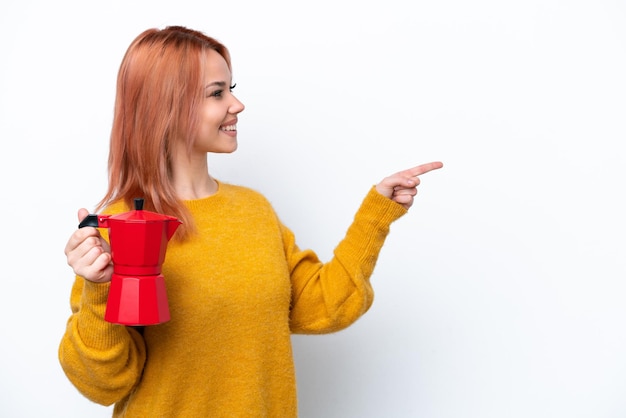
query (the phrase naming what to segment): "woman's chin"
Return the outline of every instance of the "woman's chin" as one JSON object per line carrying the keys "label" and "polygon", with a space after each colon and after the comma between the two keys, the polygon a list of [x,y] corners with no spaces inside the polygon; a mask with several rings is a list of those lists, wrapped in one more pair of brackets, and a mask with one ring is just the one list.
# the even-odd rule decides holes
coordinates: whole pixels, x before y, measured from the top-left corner
{"label": "woman's chin", "polygon": [[211,151],[211,152],[215,154],[228,154],[233,153],[237,150],[238,146],[236,142],[233,146],[221,148],[222,149],[218,149]]}

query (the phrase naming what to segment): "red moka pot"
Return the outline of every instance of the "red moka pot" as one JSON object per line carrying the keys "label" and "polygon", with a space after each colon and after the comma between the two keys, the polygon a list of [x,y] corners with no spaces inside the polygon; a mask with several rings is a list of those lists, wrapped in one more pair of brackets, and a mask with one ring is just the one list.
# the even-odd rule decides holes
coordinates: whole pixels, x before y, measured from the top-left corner
{"label": "red moka pot", "polygon": [[143,210],[143,199],[134,199],[135,210],[116,215],[89,215],[80,223],[79,227],[88,226],[102,228],[108,228],[112,259],[114,270],[111,280],[105,315],[105,320],[112,323],[134,326],[153,325],[167,322],[170,318],[165,282],[161,270],[165,257],[168,242],[182,222],[174,217]]}

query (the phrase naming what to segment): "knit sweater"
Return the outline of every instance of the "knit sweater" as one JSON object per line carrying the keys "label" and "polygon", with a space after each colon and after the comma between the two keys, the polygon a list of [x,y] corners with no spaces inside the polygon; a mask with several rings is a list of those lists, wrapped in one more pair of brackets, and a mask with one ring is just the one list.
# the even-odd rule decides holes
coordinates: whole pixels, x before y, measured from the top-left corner
{"label": "knit sweater", "polygon": [[[255,417],[289,418],[297,416],[296,382],[290,334],[294,333],[317,334],[334,332],[349,326],[368,310],[374,300],[370,278],[391,223],[407,212],[405,208],[380,194],[373,187],[367,194],[345,236],[335,249],[331,260],[323,264],[313,251],[299,249],[291,231],[281,223],[268,200],[255,190],[219,182],[219,191],[210,197],[185,202],[195,220],[198,233],[185,242],[169,241],[162,273],[165,278],[171,320],[165,323],[138,328],[109,323],[103,320],[110,283],[95,283],[76,277],[70,294],[71,314],[59,347],[59,360],[68,378],[83,395],[94,402],[114,406],[113,417]],[[128,208],[116,203],[105,212],[111,214],[123,212]]]}

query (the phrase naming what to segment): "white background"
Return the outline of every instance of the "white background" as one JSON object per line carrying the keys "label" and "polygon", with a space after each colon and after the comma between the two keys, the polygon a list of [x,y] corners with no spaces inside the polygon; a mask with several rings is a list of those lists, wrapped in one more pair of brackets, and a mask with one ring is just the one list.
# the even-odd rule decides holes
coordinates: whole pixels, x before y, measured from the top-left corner
{"label": "white background", "polygon": [[103,2],[23,0],[0,5],[0,164],[2,233],[0,309],[0,417],[108,417],[112,410],[87,401],[70,385],[57,362],[57,349],[69,312],[69,294],[73,276],[62,251],[75,226],[78,207],[93,208],[106,187],[106,162],[117,69],[129,42],[145,28],[179,24],[198,29],[223,41],[233,53],[235,92],[247,107],[238,124],[240,148],[234,155],[210,156],[211,172],[221,180],[254,187],[269,197],[283,221],[295,231],[301,247],[315,249],[322,259],[329,259],[368,188],[388,174],[431,160],[443,160],[445,168],[424,176],[416,204],[392,229],[372,279],[377,293],[373,308],[351,328],[330,336],[294,336],[302,418],[403,417],[438,418],[617,418],[626,417],[626,229],[624,141],[626,137],[626,4],[623,0],[329,1],[111,1]]}

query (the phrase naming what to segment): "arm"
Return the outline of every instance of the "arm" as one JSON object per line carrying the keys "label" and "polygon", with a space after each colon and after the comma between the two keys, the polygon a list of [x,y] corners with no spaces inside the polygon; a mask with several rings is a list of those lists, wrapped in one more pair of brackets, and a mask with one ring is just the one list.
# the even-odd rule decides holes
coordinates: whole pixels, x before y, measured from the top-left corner
{"label": "arm", "polygon": [[419,176],[432,170],[443,167],[440,162],[433,162],[402,171],[385,178],[369,192],[358,211],[344,238],[335,249],[333,258],[326,264],[321,263],[313,251],[300,251],[295,243],[294,235],[285,227],[283,234],[283,238],[292,281],[292,293],[291,328],[293,333],[322,333],[338,331],[350,325],[368,310],[373,301],[373,291],[370,281],[379,253],[389,232],[390,224],[405,214],[412,205],[420,181]]}
{"label": "arm", "polygon": [[350,325],[366,312],[373,302],[373,290],[369,280],[375,266],[380,250],[389,231],[390,224],[408,211],[404,207],[383,196],[372,188],[363,202],[344,238],[335,249],[333,258],[327,263],[322,264],[311,250],[300,251],[291,232],[285,230],[284,237],[292,282],[291,328],[293,333],[324,333],[338,331]]}
{"label": "arm", "polygon": [[[122,399],[130,393],[140,378],[146,356],[145,344],[142,335],[134,329],[105,322],[104,316],[112,271],[109,245],[97,229],[88,227],[77,230],[69,240],[65,250],[69,264],[76,274],[70,300],[72,314],[68,320],[66,330],[61,340],[58,353],[60,363],[68,378],[81,393],[89,399],[100,404],[109,405]],[[80,210],[79,221],[87,215],[86,210]]]}
{"label": "arm", "polygon": [[109,283],[98,283],[90,282],[80,277],[76,277],[70,298],[72,312],[60,344],[58,353],[60,363],[67,377],[80,392],[90,400],[105,405],[110,405],[122,399],[128,395],[140,379],[146,356],[145,344],[142,335],[135,329],[106,322],[104,319]]}

